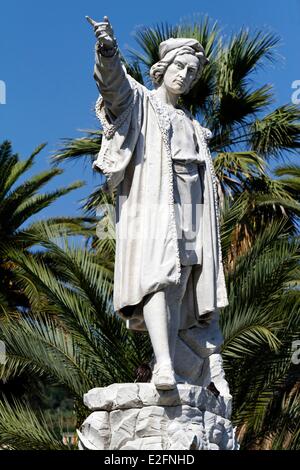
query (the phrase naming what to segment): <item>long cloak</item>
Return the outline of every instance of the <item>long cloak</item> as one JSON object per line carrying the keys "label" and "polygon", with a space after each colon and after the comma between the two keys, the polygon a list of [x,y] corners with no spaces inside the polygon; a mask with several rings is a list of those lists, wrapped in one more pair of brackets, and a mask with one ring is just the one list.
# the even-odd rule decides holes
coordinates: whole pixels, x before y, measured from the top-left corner
{"label": "long cloak", "polygon": [[[174,205],[172,156],[171,149],[172,127],[167,107],[157,99],[154,93],[128,76],[123,68],[124,78],[130,86],[131,91],[123,102],[123,112],[115,119],[108,119],[111,115],[104,99],[100,96],[96,105],[96,113],[101,122],[104,133],[100,153],[92,166],[106,175],[109,191],[117,190],[116,221],[116,249],[114,279],[114,310],[124,316],[124,311],[129,318],[128,327],[139,329],[143,328],[137,318],[142,317],[143,298],[149,294],[180,282],[181,268],[177,236]],[[197,121],[193,120],[202,162],[203,200],[203,231],[202,235],[203,251],[202,268],[195,289],[196,300],[195,305],[198,317],[228,305],[221,254],[219,223],[219,212],[217,194],[217,183],[207,142],[211,136],[210,131],[202,127]],[[190,305],[184,298],[183,305]]]}

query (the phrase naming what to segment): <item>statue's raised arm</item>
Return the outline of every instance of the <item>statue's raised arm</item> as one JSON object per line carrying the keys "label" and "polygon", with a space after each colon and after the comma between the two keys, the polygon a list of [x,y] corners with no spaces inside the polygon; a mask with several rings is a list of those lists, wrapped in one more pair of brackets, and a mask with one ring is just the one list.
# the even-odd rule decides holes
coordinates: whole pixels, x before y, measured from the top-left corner
{"label": "statue's raised arm", "polygon": [[130,101],[131,101],[133,92],[125,69],[122,65],[119,57],[117,43],[114,34],[113,29],[107,16],[104,17],[102,22],[97,22],[86,15],[87,20],[93,27],[97,41],[95,51],[95,61],[94,76],[98,88],[104,100],[106,110],[111,120],[115,119],[126,110]]}

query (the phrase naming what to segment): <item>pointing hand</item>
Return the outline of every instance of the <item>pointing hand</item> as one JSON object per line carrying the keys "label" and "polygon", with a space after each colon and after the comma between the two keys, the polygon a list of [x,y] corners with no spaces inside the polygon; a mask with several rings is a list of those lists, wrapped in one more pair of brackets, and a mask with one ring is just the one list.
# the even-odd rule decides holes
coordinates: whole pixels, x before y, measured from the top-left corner
{"label": "pointing hand", "polygon": [[115,45],[114,33],[111,25],[107,16],[104,16],[103,21],[104,22],[97,22],[88,16],[86,16],[87,21],[93,26],[96,38],[100,44],[107,48],[113,48]]}

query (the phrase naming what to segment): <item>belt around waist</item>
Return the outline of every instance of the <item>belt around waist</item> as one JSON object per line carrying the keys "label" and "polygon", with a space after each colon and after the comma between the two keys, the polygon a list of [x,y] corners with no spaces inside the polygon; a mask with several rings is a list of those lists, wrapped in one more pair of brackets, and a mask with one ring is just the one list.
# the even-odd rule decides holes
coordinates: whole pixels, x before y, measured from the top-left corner
{"label": "belt around waist", "polygon": [[197,172],[199,171],[199,167],[205,167],[205,161],[195,161],[175,160],[173,158],[173,168],[175,172],[185,172],[190,173]]}
{"label": "belt around waist", "polygon": [[189,160],[188,158],[186,159],[175,159],[173,158],[172,160],[173,164],[186,165],[194,164],[199,165],[205,165],[205,160]]}

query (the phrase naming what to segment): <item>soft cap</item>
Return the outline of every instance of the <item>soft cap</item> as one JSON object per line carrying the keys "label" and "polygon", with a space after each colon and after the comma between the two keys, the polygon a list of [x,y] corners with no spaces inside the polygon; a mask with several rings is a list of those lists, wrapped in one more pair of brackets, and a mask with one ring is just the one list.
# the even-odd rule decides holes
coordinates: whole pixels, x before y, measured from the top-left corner
{"label": "soft cap", "polygon": [[200,59],[201,55],[205,59],[205,63],[209,62],[205,55],[204,47],[197,40],[190,38],[169,38],[169,39],[160,43],[159,50],[159,56],[161,61],[167,53],[175,49],[179,49],[182,47],[189,47],[195,50],[196,54]]}

